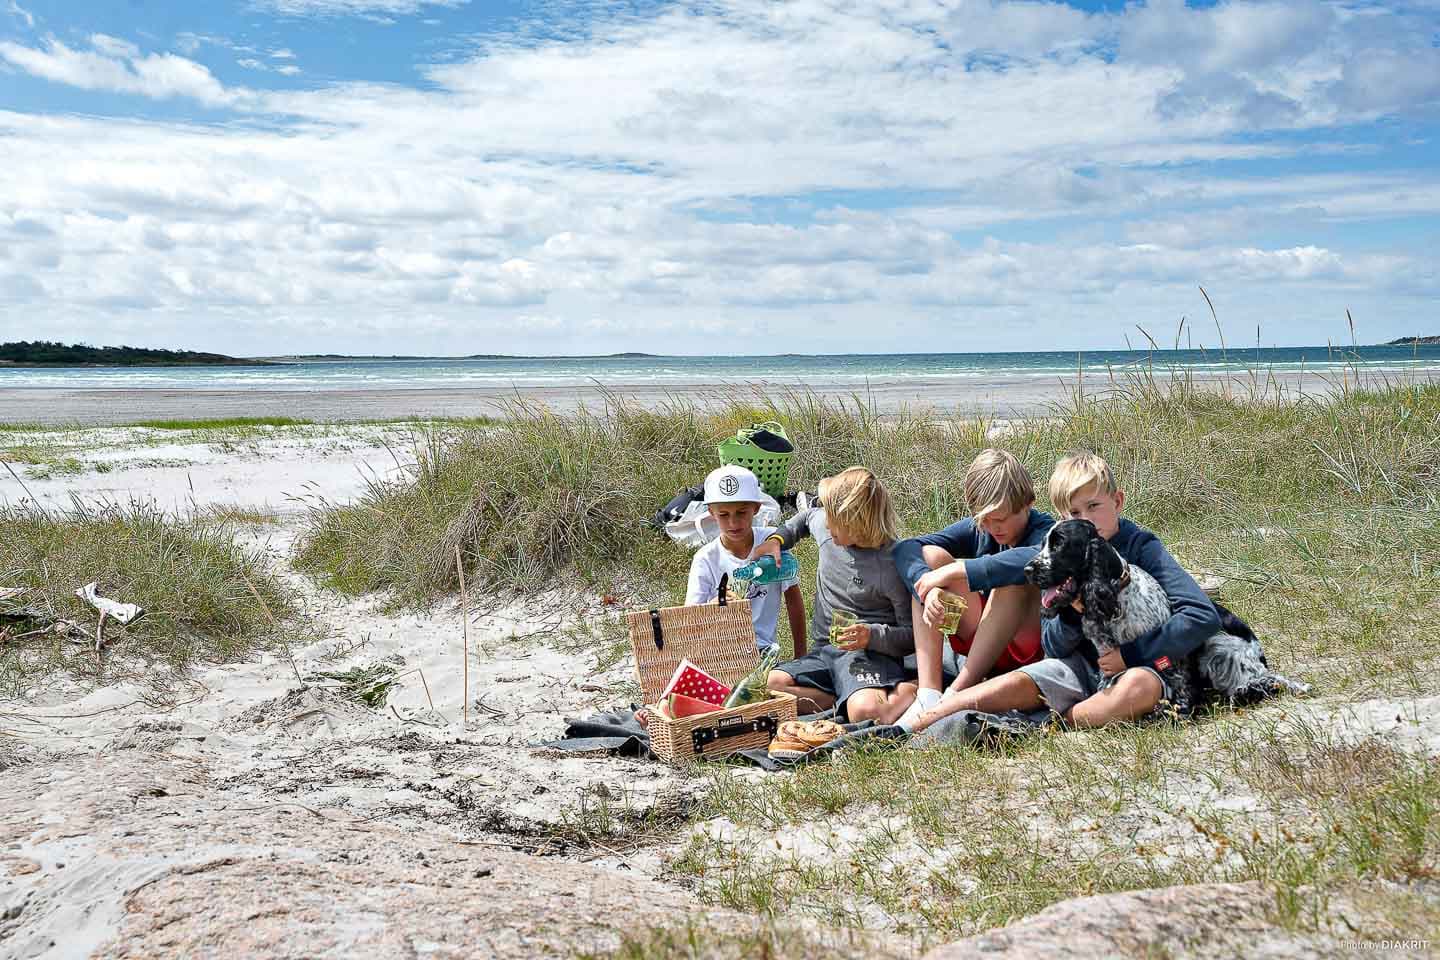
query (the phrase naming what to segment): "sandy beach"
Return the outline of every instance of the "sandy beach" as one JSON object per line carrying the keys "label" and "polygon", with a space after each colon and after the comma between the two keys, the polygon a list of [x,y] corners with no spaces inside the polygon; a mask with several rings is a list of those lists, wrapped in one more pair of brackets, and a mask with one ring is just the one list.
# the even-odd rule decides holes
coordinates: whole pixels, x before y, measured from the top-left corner
{"label": "sandy beach", "polygon": [[[196,955],[243,942],[252,956],[291,956],[286,943],[302,936],[314,955],[567,956],[579,949],[613,949],[621,928],[612,911],[623,908],[635,924],[662,925],[688,915],[740,926],[752,920],[698,901],[670,870],[689,844],[734,842],[819,869],[844,858],[864,858],[887,825],[864,806],[817,818],[802,826],[743,827],[724,817],[687,823],[686,816],[712,783],[706,778],[650,761],[539,750],[536,743],[559,735],[567,718],[631,702],[635,694],[632,658],[601,663],[593,642],[579,642],[572,630],[614,622],[619,613],[596,596],[554,591],[536,597],[474,597],[467,637],[455,597],[425,609],[394,610],[386,596],[342,597],[291,567],[307,507],[353,500],[369,483],[406,478],[415,461],[414,425],[381,423],[195,432],[126,427],[24,432],[0,437],[18,476],[0,474],[0,501],[154,500],[171,511],[237,510],[240,541],[303,600],[303,616],[316,633],[286,654],[200,668],[162,701],[142,676],[100,687],[61,675],[0,704],[0,949],[13,957]],[[1250,927],[1216,923],[1218,903],[1227,916],[1260,893],[1250,887],[1177,887],[1164,904],[1109,900],[1096,907],[1062,905],[1014,928],[1017,943],[1053,943],[1072,935],[1066,910],[1163,910],[1217,954],[1268,941],[1281,956],[1324,955],[1336,946],[1332,935],[1295,935],[1257,919]],[[1440,696],[1281,701],[1248,714],[1248,723],[1305,723],[1344,743],[1380,743],[1402,756],[1440,755]],[[1238,782],[1172,777],[1161,798],[1137,801],[1132,840],[1153,845],[1187,832],[1186,810],[1247,808],[1259,802]],[[318,673],[392,662],[402,680],[383,709],[369,709],[338,694]],[[878,907],[860,917],[873,934],[866,957],[920,957],[924,945],[914,930],[898,930]],[[146,416],[263,413],[252,407],[206,407],[189,394],[137,399]],[[909,834],[887,855],[894,871],[923,877],[937,855]],[[113,398],[71,397],[67,419],[114,413]],[[439,397],[375,397],[374,416]],[[324,416],[340,407],[272,408],[289,414]],[[979,941],[955,944],[932,957],[967,956]],[[806,935],[821,943],[834,932],[804,920]],[[741,770],[741,784],[783,775]],[[260,880],[282,863],[285,885]],[[850,956],[858,950],[854,925],[844,935]],[[338,909],[371,918],[366,923],[336,915]]]}
{"label": "sandy beach", "polygon": [[[737,396],[762,396],[806,391],[829,397],[859,397],[882,413],[931,409],[956,412],[968,416],[1041,416],[1072,396],[1079,385],[1091,396],[1102,395],[1114,387],[1106,378],[1090,377],[1082,382],[1072,375],[1053,378],[990,376],[964,379],[914,378],[845,385],[807,380],[723,381],[665,385],[619,382],[582,385],[399,389],[233,390],[144,388],[134,389],[76,389],[41,387],[0,389],[0,423],[103,425],[134,423],[148,420],[280,416],[335,422],[407,418],[486,416],[499,412],[501,402],[521,398],[564,412],[580,406],[601,407],[609,396],[620,396],[652,409],[679,401],[707,408],[730,402]],[[1260,373],[1260,383],[1292,393],[1325,394],[1341,383],[1332,375],[1294,372]],[[1193,374],[1193,381],[1207,389],[1246,392],[1253,386],[1249,375]]]}

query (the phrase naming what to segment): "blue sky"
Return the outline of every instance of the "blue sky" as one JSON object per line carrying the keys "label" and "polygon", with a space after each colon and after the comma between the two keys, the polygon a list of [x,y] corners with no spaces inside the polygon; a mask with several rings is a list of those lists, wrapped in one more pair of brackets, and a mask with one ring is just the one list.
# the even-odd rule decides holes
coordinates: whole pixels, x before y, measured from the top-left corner
{"label": "blue sky", "polygon": [[0,1],[0,336],[192,347],[244,354],[290,352],[739,353],[1103,348],[1195,317],[1197,343],[1214,334],[1199,287],[1205,286],[1233,340],[1305,345],[1348,339],[1347,307],[1366,342],[1440,331],[1440,3],[1267,2],[1086,4],[952,0],[712,0],[691,4],[594,0],[268,0],[210,3]]}

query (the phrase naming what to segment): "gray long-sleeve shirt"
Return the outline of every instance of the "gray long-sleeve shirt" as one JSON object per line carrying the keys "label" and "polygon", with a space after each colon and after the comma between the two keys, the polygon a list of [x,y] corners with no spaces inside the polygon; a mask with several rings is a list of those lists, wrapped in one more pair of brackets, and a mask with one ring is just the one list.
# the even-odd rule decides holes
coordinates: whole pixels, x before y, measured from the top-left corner
{"label": "gray long-sleeve shirt", "polygon": [[777,529],[785,549],[791,549],[798,540],[808,535],[815,539],[818,549],[816,594],[809,631],[811,645],[828,643],[832,614],[836,609],[848,611],[872,628],[869,650],[901,659],[915,651],[909,592],[898,572],[892,556],[893,543],[877,548],[843,547],[835,543],[830,533],[823,508],[811,507],[797,513]]}

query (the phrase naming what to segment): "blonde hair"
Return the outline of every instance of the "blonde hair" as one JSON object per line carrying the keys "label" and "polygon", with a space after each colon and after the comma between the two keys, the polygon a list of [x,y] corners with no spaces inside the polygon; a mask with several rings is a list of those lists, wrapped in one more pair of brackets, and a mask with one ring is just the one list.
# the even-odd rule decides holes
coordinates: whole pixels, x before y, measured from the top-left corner
{"label": "blonde hair", "polygon": [[977,521],[1002,508],[1013,514],[1029,508],[1035,500],[1033,480],[1025,466],[1012,454],[1003,450],[992,448],[979,452],[966,471],[964,479],[964,494],[967,505]]}
{"label": "blonde hair", "polygon": [[882,484],[868,468],[856,466],[821,480],[818,486],[818,495],[824,506],[828,520],[839,524],[859,547],[876,548],[898,539],[898,519],[889,495]]}
{"label": "blonde hair", "polygon": [[1078,492],[1094,484],[1102,493],[1113,496],[1119,491],[1113,470],[1103,458],[1093,452],[1079,451],[1060,460],[1056,465],[1049,481],[1049,493],[1052,504],[1058,515],[1062,516],[1070,514],[1071,500]]}

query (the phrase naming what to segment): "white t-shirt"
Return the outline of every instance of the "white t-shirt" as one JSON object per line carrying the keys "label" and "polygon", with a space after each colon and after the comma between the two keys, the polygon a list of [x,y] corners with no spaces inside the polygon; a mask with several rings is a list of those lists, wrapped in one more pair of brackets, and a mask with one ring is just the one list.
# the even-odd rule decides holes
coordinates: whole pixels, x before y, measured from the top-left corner
{"label": "white t-shirt", "polygon": [[[693,557],[689,575],[685,605],[697,605],[716,600],[720,577],[750,563],[749,557],[737,557],[725,549],[720,540],[716,539],[702,546]],[[776,646],[775,633],[783,592],[798,582],[798,578],[777,583],[753,584],[748,594],[758,649],[763,651]],[[751,528],[757,545],[776,530],[772,527],[758,527]]]}

